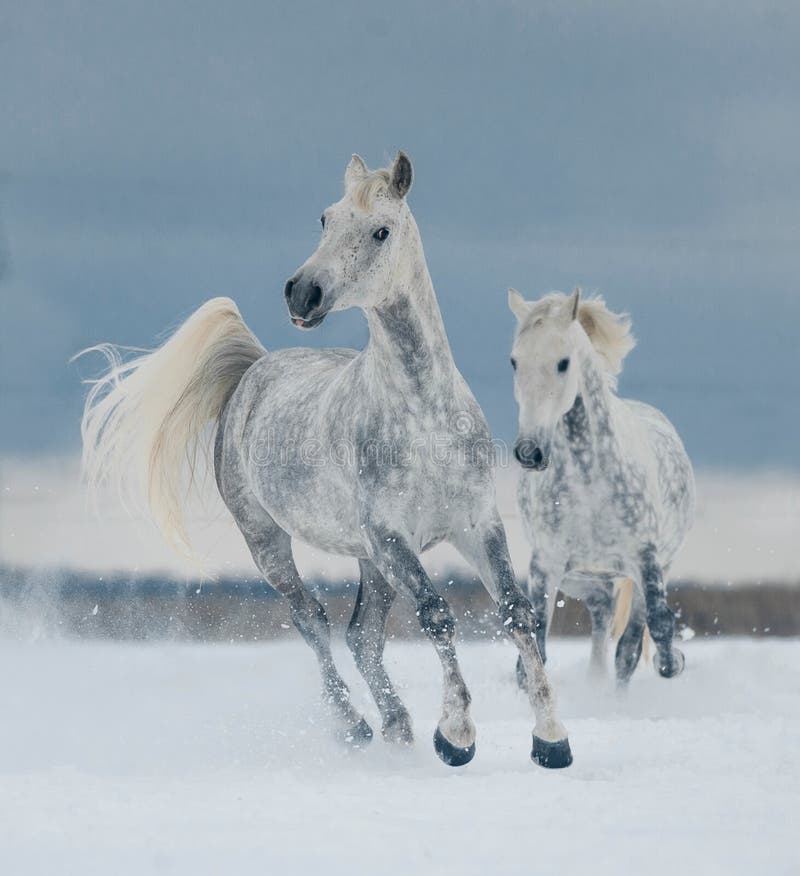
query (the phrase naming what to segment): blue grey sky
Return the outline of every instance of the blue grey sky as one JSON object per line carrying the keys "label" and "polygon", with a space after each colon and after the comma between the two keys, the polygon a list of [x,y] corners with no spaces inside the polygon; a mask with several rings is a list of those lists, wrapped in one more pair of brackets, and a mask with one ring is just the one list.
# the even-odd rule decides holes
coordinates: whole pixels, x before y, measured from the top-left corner
{"label": "blue grey sky", "polygon": [[796,336],[800,322],[800,7],[791,3],[404,2],[162,3],[12,2],[0,6],[0,219],[7,259],[0,318],[1,453],[21,456],[77,450],[82,386],[94,363],[66,364],[73,351],[102,340],[146,347],[211,295],[230,294],[265,345],[364,345],[367,331],[360,313],[335,314],[317,332],[300,334],[287,322],[282,283],[317,245],[320,210],[340,196],[344,166],[354,150],[375,167],[403,148],[416,164],[412,202],[456,359],[501,438],[512,438],[517,424],[508,356],[513,328],[504,293],[511,284],[530,296],[579,284],[632,314],[639,345],[628,361],[620,391],[658,405],[676,422],[697,465],[718,468],[799,468],[800,358]]}

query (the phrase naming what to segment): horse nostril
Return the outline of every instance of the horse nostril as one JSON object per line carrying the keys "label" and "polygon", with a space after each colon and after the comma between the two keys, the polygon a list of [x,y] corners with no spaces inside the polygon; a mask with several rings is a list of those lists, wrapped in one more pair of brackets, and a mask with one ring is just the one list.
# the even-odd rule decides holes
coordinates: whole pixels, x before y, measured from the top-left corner
{"label": "horse nostril", "polygon": [[531,456],[535,446],[529,441],[525,440],[516,444],[514,450],[514,454],[518,462],[524,466],[529,466],[531,462]]}
{"label": "horse nostril", "polygon": [[285,286],[284,292],[286,299],[290,298],[294,284],[294,281],[290,279],[287,282]]}
{"label": "horse nostril", "polygon": [[316,309],[321,304],[323,295],[321,287],[315,284],[312,287],[311,295],[309,296],[308,303],[309,310]]}
{"label": "horse nostril", "polygon": [[544,453],[533,441],[525,439],[517,443],[514,448],[514,455],[516,459],[523,467],[539,469],[546,467],[546,462]]}

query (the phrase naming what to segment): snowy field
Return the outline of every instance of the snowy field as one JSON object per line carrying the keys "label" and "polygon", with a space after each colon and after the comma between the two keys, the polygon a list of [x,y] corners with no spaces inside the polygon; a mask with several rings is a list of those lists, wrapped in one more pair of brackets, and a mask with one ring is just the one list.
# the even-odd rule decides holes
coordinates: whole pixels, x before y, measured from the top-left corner
{"label": "snowy field", "polygon": [[[476,759],[458,771],[438,762],[430,741],[438,714],[440,672],[434,652],[423,643],[389,643],[386,661],[416,722],[417,744],[410,750],[391,750],[377,738],[367,750],[347,753],[330,740],[319,701],[314,657],[301,642],[241,646],[94,644],[0,640],[4,708],[0,731],[0,874],[21,874],[410,874],[797,874],[800,870],[796,832],[800,798],[800,679],[797,641],[701,640],[684,643],[688,670],[672,682],[659,679],[649,666],[637,672],[626,697],[587,681],[588,641],[554,640],[550,664],[576,759],[569,771],[546,772],[528,761],[532,720],[525,700],[512,683],[513,653],[505,643],[460,645],[478,731]],[[357,704],[376,728],[376,712],[343,647],[336,652]]]}

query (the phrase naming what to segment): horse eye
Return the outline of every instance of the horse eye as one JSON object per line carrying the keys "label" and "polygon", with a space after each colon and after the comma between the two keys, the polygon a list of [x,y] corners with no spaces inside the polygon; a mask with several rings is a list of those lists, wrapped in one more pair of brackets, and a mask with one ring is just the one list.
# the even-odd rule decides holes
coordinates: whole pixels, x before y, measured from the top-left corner
{"label": "horse eye", "polygon": [[324,214],[320,217],[320,221],[323,228],[324,230],[325,224],[325,216]]}
{"label": "horse eye", "polygon": [[515,358],[511,356],[510,362],[513,370],[516,371],[517,367],[517,362]]}
{"label": "horse eye", "polygon": [[569,366],[570,362],[569,358],[564,358],[558,362],[557,367],[558,372],[562,373],[566,372]]}
{"label": "horse eye", "polygon": [[379,242],[383,242],[388,238],[389,234],[389,229],[385,226],[380,228],[373,233],[373,238]]}

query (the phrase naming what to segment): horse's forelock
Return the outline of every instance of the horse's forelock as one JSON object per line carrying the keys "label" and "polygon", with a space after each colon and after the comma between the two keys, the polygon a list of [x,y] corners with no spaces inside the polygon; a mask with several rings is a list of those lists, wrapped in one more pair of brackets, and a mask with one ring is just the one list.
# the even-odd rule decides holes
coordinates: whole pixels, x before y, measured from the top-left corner
{"label": "horse's forelock", "polygon": [[568,299],[561,293],[554,292],[544,296],[535,302],[528,302],[529,309],[524,319],[518,326],[518,335],[539,324],[553,315],[558,306],[562,304]]}
{"label": "horse's forelock", "polygon": [[[614,377],[620,373],[624,359],[633,348],[636,342],[631,332],[631,320],[627,314],[617,314],[611,311],[601,297],[581,299],[578,310],[578,320],[600,358],[610,378]],[[519,327],[519,334],[549,318],[563,316],[563,308],[569,300],[569,296],[554,291],[532,304],[524,321]]]}
{"label": "horse's forelock", "polygon": [[375,198],[383,194],[388,194],[390,188],[391,178],[390,172],[386,169],[379,169],[371,172],[366,176],[356,182],[350,192],[352,199],[361,210],[368,211],[373,207]]}

